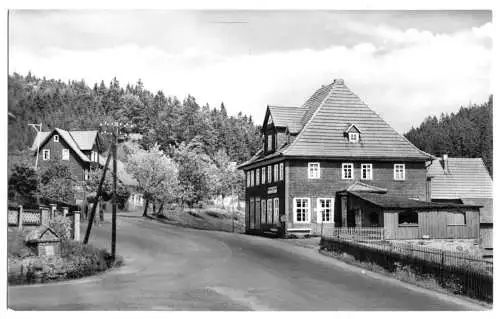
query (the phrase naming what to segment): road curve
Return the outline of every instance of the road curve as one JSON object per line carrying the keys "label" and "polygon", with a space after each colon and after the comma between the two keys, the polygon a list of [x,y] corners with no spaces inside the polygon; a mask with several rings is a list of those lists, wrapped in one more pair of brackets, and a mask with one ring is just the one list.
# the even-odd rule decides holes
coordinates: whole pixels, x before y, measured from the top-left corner
{"label": "road curve", "polygon": [[[118,252],[127,261],[125,266],[94,277],[52,284],[8,287],[8,307],[17,310],[312,310],[479,310],[483,308],[463,300],[417,288],[368,272],[364,274],[358,269],[317,253],[313,250],[294,246],[283,241],[231,233],[196,230],[167,225],[151,220],[120,216],[118,226]],[[109,235],[109,225],[95,228],[92,240],[98,245],[104,245]]]}

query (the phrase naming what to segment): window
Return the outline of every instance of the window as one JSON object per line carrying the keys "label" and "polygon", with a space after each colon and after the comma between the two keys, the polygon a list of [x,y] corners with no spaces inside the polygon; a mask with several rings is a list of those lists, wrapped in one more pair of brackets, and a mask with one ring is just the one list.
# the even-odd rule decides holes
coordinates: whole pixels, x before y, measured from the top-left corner
{"label": "window", "polygon": [[294,201],[294,222],[299,223],[309,223],[310,221],[310,202],[309,198],[295,198]]}
{"label": "window", "polygon": [[260,183],[260,169],[256,169],[255,174],[256,174],[255,179],[256,186],[258,186]]}
{"label": "window", "polygon": [[332,223],[333,221],[333,207],[334,199],[322,198],[318,198],[317,203],[317,219],[318,223]]}
{"label": "window", "polygon": [[267,224],[266,209],[266,201],[267,200],[263,199],[261,201],[261,220],[262,224]]}
{"label": "window", "polygon": [[273,137],[272,135],[268,135],[267,138],[267,150],[270,151],[268,152],[273,151]]}
{"label": "window", "polygon": [[279,198],[274,198],[274,212],[273,216],[274,224],[279,224]]}
{"label": "window", "polygon": [[352,143],[358,143],[359,141],[359,133],[355,132],[349,132],[349,142]]}
{"label": "window", "polygon": [[250,198],[250,206],[249,210],[250,220],[250,228],[253,229],[255,228],[255,207],[254,202],[255,204],[255,198],[251,197],[253,198]]}
{"label": "window", "polygon": [[59,141],[59,135],[56,134],[55,136],[54,134],[53,141],[58,143]]}
{"label": "window", "polygon": [[458,212],[448,212],[447,215],[447,225],[466,225],[466,216],[465,212],[461,212],[457,211]]}
{"label": "window", "polygon": [[250,171],[250,186],[254,186],[254,171],[252,171],[254,170]]}
{"label": "window", "polygon": [[361,164],[361,179],[364,180],[372,180],[372,164]]}
{"label": "window", "polygon": [[267,169],[267,171],[268,183],[272,183],[272,166],[268,166]]}
{"label": "window", "polygon": [[43,160],[50,160],[50,150],[48,149],[43,149]]}
{"label": "window", "polygon": [[261,212],[260,197],[256,197],[255,200],[255,214],[256,222],[256,226],[258,229],[263,221],[261,218]]}
{"label": "window", "polygon": [[273,223],[272,218],[273,207],[272,206],[272,199],[267,199],[267,222],[268,224],[272,224]]}
{"label": "window", "polygon": [[274,178],[275,182],[279,180],[279,174],[278,176],[279,170],[279,166],[280,165],[276,164],[274,166]]}
{"label": "window", "polygon": [[246,186],[249,187],[249,183],[250,181],[249,177],[249,173],[247,170],[246,175]]}
{"label": "window", "polygon": [[402,212],[398,214],[398,224],[401,226],[417,226],[418,224],[418,213],[413,211],[408,211],[406,212]]}
{"label": "window", "polygon": [[352,179],[354,178],[353,169],[353,164],[351,163],[343,163],[342,166],[342,179]]}
{"label": "window", "polygon": [[280,163],[279,166],[279,180],[282,181],[283,181],[284,177],[284,163]]}
{"label": "window", "polygon": [[405,164],[394,164],[394,180],[405,180]]}
{"label": "window", "polygon": [[69,149],[62,149],[62,160],[69,160],[70,155],[69,157],[70,152],[69,154]]}
{"label": "window", "polygon": [[96,162],[97,162],[97,152],[93,151],[91,151],[91,161]]}
{"label": "window", "polygon": [[319,179],[320,177],[320,163],[308,163],[308,178],[313,179]]}
{"label": "window", "polygon": [[246,228],[249,228],[250,226],[250,213],[249,208],[250,210],[250,203],[248,199],[245,203],[245,218]]}
{"label": "window", "polygon": [[89,173],[88,169],[84,169],[84,180],[88,180],[89,178]]}
{"label": "window", "polygon": [[377,212],[371,212],[369,216],[370,225],[373,226],[378,226],[379,224],[379,216]]}
{"label": "window", "polygon": [[262,184],[264,185],[266,182],[266,167],[262,167],[261,172],[262,172],[261,176],[262,174]]}

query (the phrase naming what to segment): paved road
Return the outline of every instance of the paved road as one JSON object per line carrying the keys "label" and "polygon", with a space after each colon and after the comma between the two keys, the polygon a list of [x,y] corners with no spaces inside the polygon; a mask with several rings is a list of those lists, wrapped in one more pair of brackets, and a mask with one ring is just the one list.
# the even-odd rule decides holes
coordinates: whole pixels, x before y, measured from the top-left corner
{"label": "paved road", "polygon": [[[475,305],[450,297],[414,288],[378,275],[362,274],[360,270],[319,254],[313,250],[292,245],[283,241],[237,234],[195,230],[162,224],[155,221],[136,218],[119,217],[118,232],[118,252],[126,259],[126,266],[95,277],[60,283],[42,285],[10,287],[8,291],[9,308],[24,310],[32,309],[55,310],[283,310],[460,310],[475,309]],[[102,244],[102,238],[109,233],[109,225],[95,229],[96,242]]]}

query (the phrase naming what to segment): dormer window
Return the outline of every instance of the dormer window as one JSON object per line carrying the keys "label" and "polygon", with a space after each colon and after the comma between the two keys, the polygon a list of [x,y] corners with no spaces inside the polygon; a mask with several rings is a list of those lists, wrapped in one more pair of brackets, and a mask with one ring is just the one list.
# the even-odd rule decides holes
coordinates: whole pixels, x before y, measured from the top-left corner
{"label": "dormer window", "polygon": [[360,139],[360,134],[361,132],[358,127],[354,124],[349,124],[345,130],[344,132],[344,136],[347,137],[348,142],[351,143],[359,143]]}
{"label": "dormer window", "polygon": [[352,143],[358,143],[359,141],[359,133],[355,132],[350,132],[349,135],[349,142]]}

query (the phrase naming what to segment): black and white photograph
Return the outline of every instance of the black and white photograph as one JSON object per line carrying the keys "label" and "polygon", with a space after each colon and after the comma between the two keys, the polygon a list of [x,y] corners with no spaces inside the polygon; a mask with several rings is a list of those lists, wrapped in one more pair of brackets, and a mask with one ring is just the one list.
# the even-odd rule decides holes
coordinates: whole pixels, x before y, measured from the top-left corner
{"label": "black and white photograph", "polygon": [[477,311],[491,314],[493,307],[493,210],[493,8],[418,8],[303,8],[65,9],[15,8],[4,9],[7,42],[4,126],[6,229],[4,247],[6,311],[58,310],[227,311]]}

